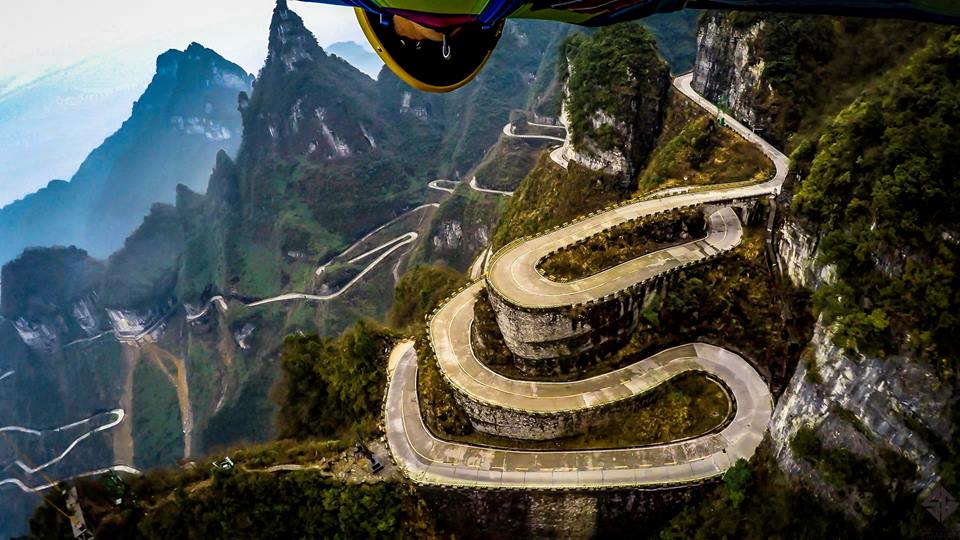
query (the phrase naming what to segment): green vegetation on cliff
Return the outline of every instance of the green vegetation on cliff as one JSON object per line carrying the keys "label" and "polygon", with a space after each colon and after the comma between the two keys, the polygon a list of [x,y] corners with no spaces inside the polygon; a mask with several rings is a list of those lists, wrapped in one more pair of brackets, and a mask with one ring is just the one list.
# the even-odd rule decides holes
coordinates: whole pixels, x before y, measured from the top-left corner
{"label": "green vegetation on cliff", "polygon": [[362,431],[370,434],[376,427],[386,383],[386,360],[396,335],[391,331],[372,322],[361,320],[337,338],[297,335],[288,336],[284,342],[280,360],[283,375],[273,393],[279,406],[277,418],[278,434],[281,438],[327,437],[341,432]]}
{"label": "green vegetation on cliff", "polygon": [[718,184],[751,180],[765,180],[773,173],[772,164],[760,150],[730,130],[719,125],[697,105],[677,92],[671,92],[671,101],[660,137],[637,181],[637,195],[643,195],[657,189],[688,185]]}
{"label": "green vegetation on cliff", "polygon": [[445,264],[457,270],[466,272],[478,254],[486,248],[489,242],[492,230],[506,206],[505,198],[501,196],[477,192],[464,183],[457,187],[454,193],[441,203],[429,226],[428,232],[423,236],[411,258],[411,264]]}
{"label": "green vegetation on cliff", "polygon": [[394,296],[394,301],[387,316],[387,320],[391,327],[399,329],[409,328],[423,325],[425,316],[444,298],[466,282],[463,276],[450,268],[442,265],[420,265],[406,272],[396,285]]}
{"label": "green vegetation on cliff", "polygon": [[[226,471],[203,465],[149,472],[142,476],[125,478],[125,482],[116,487],[98,477],[77,481],[79,497],[88,527],[100,540],[153,539],[203,539],[372,538],[438,538],[442,535],[424,501],[413,488],[405,484],[368,479],[364,481],[345,481],[333,478],[363,465],[343,452],[345,446],[337,441],[298,443],[281,441],[233,452],[234,470]],[[31,538],[72,538],[67,519],[48,504],[39,508],[31,521]],[[272,471],[265,469],[273,465],[296,466],[301,464],[307,467],[301,470]],[[62,509],[66,505],[58,492],[48,499]]]}
{"label": "green vegetation on cliff", "polygon": [[88,256],[86,251],[73,247],[55,247],[51,248],[28,248],[17,259],[3,265],[0,280],[1,297],[0,314],[7,316],[21,316],[32,320],[49,314],[58,307],[64,309],[97,287],[103,272],[103,264]]}
{"label": "green vegetation on cliff", "polygon": [[618,201],[629,197],[631,189],[623,186],[620,180],[614,176],[596,172],[572,162],[566,170],[553,163],[545,152],[535,167],[519,186],[510,201],[494,232],[491,246],[495,251],[515,239],[537,233]]}
{"label": "green vegetation on cliff", "polygon": [[[539,154],[544,150],[545,146],[542,142],[533,140],[513,138],[503,136],[486,154],[474,170],[472,174],[477,176],[479,184],[485,188],[508,191],[513,191],[535,165]],[[552,130],[550,134],[561,136],[563,130]]]}
{"label": "green vegetation on cliff", "polygon": [[906,21],[853,18],[735,13],[727,15],[735,27],[744,29],[762,20],[764,25],[753,51],[756,57],[764,59],[763,69],[753,102],[760,122],[767,129],[765,134],[771,141],[783,143],[789,148],[795,147],[804,138],[815,138],[839,111],[848,105],[863,89],[883,85],[879,80],[888,69],[899,67],[933,33],[937,32],[937,26]]}
{"label": "green vegetation on cliff", "polygon": [[686,508],[670,521],[659,535],[662,540],[698,539],[703,540],[734,538],[754,540],[773,538],[803,538],[807,539],[857,537],[856,530],[841,513],[825,509],[812,493],[796,485],[782,474],[773,459],[767,456],[758,456],[748,464],[743,459],[725,473],[723,485],[713,488],[702,501]]}
{"label": "green vegetation on cliff", "polygon": [[165,467],[174,466],[179,458],[183,457],[183,436],[181,419],[176,390],[160,369],[143,358],[136,365],[133,376],[133,407],[136,412],[132,417],[133,427],[133,437],[136,442],[135,449],[135,465],[142,468]]}
{"label": "green vegetation on cliff", "polygon": [[704,237],[706,233],[703,211],[699,209],[674,210],[668,214],[651,219],[629,222],[618,226],[591,237],[585,241],[562,249],[540,261],[537,268],[551,279],[558,281],[568,281],[584,278],[649,253]]}
{"label": "green vegetation on cliff", "polygon": [[176,285],[180,254],[183,249],[183,233],[176,209],[170,205],[155,204],[141,225],[124,241],[124,247],[109,257],[101,288],[100,298],[104,305],[112,307],[135,308],[152,308],[172,294]]}
{"label": "green vegetation on cliff", "polygon": [[[667,381],[628,403],[621,403],[608,413],[607,421],[599,421],[583,433],[568,437],[543,441],[510,439],[464,429],[459,432],[444,430],[437,433],[441,438],[479,445],[527,450],[562,450],[620,448],[658,444],[698,436],[722,428],[732,417],[731,402],[725,390],[713,380],[699,373],[686,373]],[[429,426],[436,432],[438,427],[443,428],[443,424]]]}
{"label": "green vegetation on cliff", "polygon": [[960,225],[960,196],[957,192],[960,130],[960,33],[942,31],[901,69],[886,77],[876,89],[865,94],[838,115],[817,146],[808,174],[794,200],[792,208],[821,232],[822,263],[835,265],[837,279],[817,291],[816,303],[836,325],[835,341],[844,347],[882,354],[903,351],[944,362],[940,368],[955,371],[958,348],[956,336],[960,328],[960,271],[960,251],[956,238]]}
{"label": "green vegetation on cliff", "polygon": [[746,228],[741,245],[714,262],[683,270],[667,285],[665,294],[659,294],[641,314],[641,321],[628,346],[617,355],[618,364],[630,358],[630,353],[642,357],[671,346],[697,341],[706,341],[739,352],[763,374],[775,391],[785,385],[802,350],[811,337],[813,320],[810,316],[808,295],[780,282],[769,270],[764,256],[762,228]]}
{"label": "green vegetation on cliff", "polygon": [[623,23],[601,28],[589,37],[579,33],[573,34],[564,42],[562,52],[561,75],[566,77],[567,98],[566,104],[570,119],[569,127],[575,147],[580,151],[591,153],[618,151],[626,158],[630,166],[637,166],[644,161],[653,146],[663,120],[666,93],[669,86],[669,70],[658,54],[654,37],[642,26],[635,23]]}

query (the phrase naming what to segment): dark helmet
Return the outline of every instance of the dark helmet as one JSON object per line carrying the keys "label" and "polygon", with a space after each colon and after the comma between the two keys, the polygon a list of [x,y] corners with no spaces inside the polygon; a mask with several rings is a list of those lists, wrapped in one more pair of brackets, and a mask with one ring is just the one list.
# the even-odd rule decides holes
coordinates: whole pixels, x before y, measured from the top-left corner
{"label": "dark helmet", "polygon": [[432,92],[447,92],[457,89],[472,80],[480,71],[493,51],[500,38],[504,24],[502,20],[493,25],[486,27],[477,22],[470,22],[440,31],[430,31],[440,39],[412,39],[401,35],[396,31],[394,18],[399,16],[382,15],[355,8],[356,14],[362,29],[373,48],[389,68],[406,83],[420,90]]}

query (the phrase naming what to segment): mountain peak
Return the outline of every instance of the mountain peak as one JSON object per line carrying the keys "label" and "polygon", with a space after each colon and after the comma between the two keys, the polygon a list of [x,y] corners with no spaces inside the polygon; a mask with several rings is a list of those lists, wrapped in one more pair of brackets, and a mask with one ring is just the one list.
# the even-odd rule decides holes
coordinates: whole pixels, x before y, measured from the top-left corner
{"label": "mountain peak", "polygon": [[323,53],[314,36],[305,26],[302,19],[294,12],[288,9],[285,0],[278,0],[270,25],[268,48],[268,63],[279,61],[285,66],[286,71],[293,71],[296,63],[300,61],[309,61],[318,59]]}

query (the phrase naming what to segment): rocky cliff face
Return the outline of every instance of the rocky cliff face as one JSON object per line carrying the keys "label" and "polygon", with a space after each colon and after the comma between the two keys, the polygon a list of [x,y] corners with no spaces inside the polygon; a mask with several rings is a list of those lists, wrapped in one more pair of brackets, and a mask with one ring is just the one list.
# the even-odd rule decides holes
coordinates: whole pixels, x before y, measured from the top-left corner
{"label": "rocky cliff face", "polygon": [[[938,454],[955,435],[950,413],[955,398],[953,389],[936,375],[927,362],[902,356],[876,357],[842,349],[831,341],[831,327],[821,318],[816,324],[814,336],[778,402],[769,427],[774,457],[784,473],[802,481],[822,498],[836,504],[856,520],[864,522],[878,503],[875,493],[861,484],[874,480],[883,484],[885,490],[894,493],[902,487],[915,494],[937,484],[939,463],[947,456]],[[762,86],[763,68],[768,62],[758,50],[757,41],[767,22],[761,17],[737,24],[726,14],[709,14],[701,21],[694,87],[715,102],[724,103],[732,114],[749,125],[764,126],[763,107],[754,100]],[[816,290],[834,280],[835,269],[819,261],[821,237],[806,223],[801,223],[785,211],[786,218],[778,226],[773,238],[780,273],[796,286]],[[829,461],[840,454],[844,460],[862,463],[872,480],[844,478]],[[818,441],[818,455],[799,455],[793,442],[799,432],[812,433]]]}
{"label": "rocky cliff face", "polygon": [[881,452],[896,452],[918,466],[916,478],[889,478],[918,491],[933,486],[938,480],[937,468],[941,459],[934,449],[951,439],[954,430],[949,413],[952,400],[952,388],[942,383],[932,371],[921,363],[902,356],[879,358],[844,351],[831,342],[829,329],[819,323],[804,362],[798,367],[786,391],[779,401],[769,427],[777,460],[783,470],[790,474],[814,478],[818,493],[840,500],[847,498],[841,490],[836,489],[814,465],[795,454],[789,445],[801,427],[812,428],[826,448],[847,449],[877,464],[878,468],[888,467]]}
{"label": "rocky cliff face", "polygon": [[745,26],[735,26],[727,14],[720,12],[711,12],[704,15],[697,34],[698,46],[694,70],[693,88],[713,102],[726,107],[731,114],[747,125],[758,126],[757,113],[754,108],[754,102],[764,68],[764,60],[756,52],[756,42],[766,23],[762,19]]}
{"label": "rocky cliff face", "polygon": [[38,192],[0,209],[0,235],[6,240],[0,248],[0,264],[16,257],[25,246],[74,245],[84,248],[95,256],[104,257],[121,246],[124,238],[134,230],[155,202],[174,202],[174,186],[181,182],[196,189],[203,189],[216,153],[223,148],[232,153],[239,146],[242,132],[237,105],[237,94],[250,89],[252,77],[214,52],[195,43],[183,51],[170,50],[158,57],[156,75],[134,106],[130,117],[122,127],[89,155],[70,182],[55,181]]}
{"label": "rocky cliff face", "polygon": [[[902,356],[875,357],[841,349],[831,341],[831,329],[821,318],[816,324],[814,337],[776,406],[769,428],[777,463],[786,474],[805,480],[818,495],[845,509],[854,520],[863,521],[875,503],[870,494],[831,479],[816,459],[796,455],[790,444],[802,428],[812,430],[827,452],[845,449],[869,463],[893,491],[899,487],[915,492],[923,492],[938,483],[942,450],[955,434],[950,411],[955,400],[954,389],[939,378],[927,362]],[[819,238],[794,221],[788,219],[777,232],[777,252],[782,274],[796,285],[814,290],[833,281],[834,268],[817,262]]]}
{"label": "rocky cliff face", "polygon": [[661,130],[668,100],[667,95],[670,84],[669,69],[657,54],[653,37],[638,24],[604,28],[588,39],[577,34],[565,43],[564,52],[568,72],[562,116],[569,130],[570,157],[596,170],[612,170],[630,181],[649,155]]}

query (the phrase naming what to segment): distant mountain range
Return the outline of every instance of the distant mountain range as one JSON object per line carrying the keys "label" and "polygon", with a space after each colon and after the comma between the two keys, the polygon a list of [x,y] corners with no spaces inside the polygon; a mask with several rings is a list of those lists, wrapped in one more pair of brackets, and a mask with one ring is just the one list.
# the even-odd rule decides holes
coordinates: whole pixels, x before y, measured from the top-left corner
{"label": "distant mountain range", "polygon": [[34,191],[53,178],[69,178],[76,170],[79,163],[129,116],[131,103],[142,93],[150,81],[150,72],[144,73],[142,55],[118,53],[107,56],[93,57],[83,62],[49,72],[31,81],[18,81],[16,77],[0,78],[0,189],[0,207]]}
{"label": "distant mountain range", "polygon": [[332,43],[325,49],[329,54],[333,54],[342,58],[362,72],[374,79],[376,79],[383,65],[381,59],[370,49],[369,45],[359,43],[350,41]]}
{"label": "distant mountain range", "polygon": [[[158,57],[156,75],[134,105],[129,119],[86,158],[70,182],[55,180],[39,191],[0,209],[0,262],[15,258],[27,246],[76,245],[99,257],[105,257],[122,245],[124,239],[140,223],[154,202],[174,202],[176,185],[181,183],[202,191],[218,150],[236,151],[240,141],[242,129],[237,106],[239,93],[251,91],[253,77],[239,67],[198,44],[192,44],[184,51],[170,50]],[[43,88],[42,83],[11,91],[10,103],[14,103],[18,94]],[[4,110],[0,100],[0,114],[17,115],[16,106]]]}

